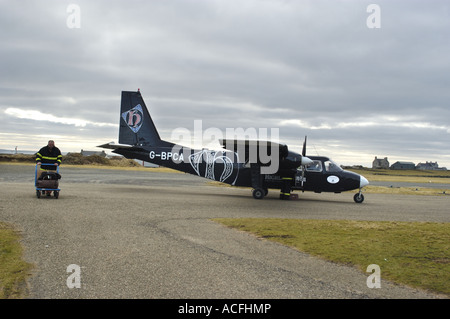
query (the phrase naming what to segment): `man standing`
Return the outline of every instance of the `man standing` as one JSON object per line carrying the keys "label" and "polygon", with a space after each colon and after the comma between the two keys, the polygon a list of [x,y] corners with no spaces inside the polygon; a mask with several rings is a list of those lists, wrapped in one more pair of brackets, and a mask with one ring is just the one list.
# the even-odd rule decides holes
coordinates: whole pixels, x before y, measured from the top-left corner
{"label": "man standing", "polygon": [[[62,156],[60,151],[59,148],[55,147],[55,144],[53,140],[49,140],[47,146],[41,148],[37,154],[36,152],[36,163],[41,166],[41,170],[56,170],[56,166],[54,164],[60,165],[62,160]],[[47,164],[52,164],[50,165],[45,165]]]}

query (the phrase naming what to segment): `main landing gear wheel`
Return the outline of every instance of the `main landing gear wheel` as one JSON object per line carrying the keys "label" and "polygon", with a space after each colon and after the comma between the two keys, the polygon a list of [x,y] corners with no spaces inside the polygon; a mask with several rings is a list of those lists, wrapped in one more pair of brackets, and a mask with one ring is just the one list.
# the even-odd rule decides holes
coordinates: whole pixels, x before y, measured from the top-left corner
{"label": "main landing gear wheel", "polygon": [[255,188],[257,189],[253,189],[252,194],[255,199],[263,199],[265,197],[266,193],[264,189],[260,188]]}
{"label": "main landing gear wheel", "polygon": [[362,203],[364,200],[364,195],[362,193],[358,193],[354,195],[354,201],[357,203]]}

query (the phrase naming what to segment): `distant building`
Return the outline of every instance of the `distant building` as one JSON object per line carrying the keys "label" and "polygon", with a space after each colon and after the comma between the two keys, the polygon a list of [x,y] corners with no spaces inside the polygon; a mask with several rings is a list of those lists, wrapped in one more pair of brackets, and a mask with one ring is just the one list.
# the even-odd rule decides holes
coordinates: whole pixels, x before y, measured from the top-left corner
{"label": "distant building", "polygon": [[428,161],[425,163],[421,163],[417,164],[416,169],[423,170],[447,170],[445,167],[439,168],[439,166],[437,162],[428,162]]}
{"label": "distant building", "polygon": [[96,151],[86,151],[82,149],[81,151],[81,155],[83,156],[87,156],[96,155],[103,157],[105,157],[108,155],[104,152],[106,151],[100,151],[102,152]]}
{"label": "distant building", "polygon": [[392,164],[390,168],[396,170],[414,170],[416,167],[416,165],[412,162],[398,161],[393,164]]}
{"label": "distant building", "polygon": [[386,157],[383,159],[378,159],[376,156],[372,164],[372,168],[375,169],[389,169],[389,162],[387,157]]}

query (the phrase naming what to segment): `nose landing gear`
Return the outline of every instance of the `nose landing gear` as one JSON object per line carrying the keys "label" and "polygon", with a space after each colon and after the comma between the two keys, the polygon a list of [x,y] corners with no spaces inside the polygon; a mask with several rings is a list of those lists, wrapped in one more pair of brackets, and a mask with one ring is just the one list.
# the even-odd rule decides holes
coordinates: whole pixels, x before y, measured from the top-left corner
{"label": "nose landing gear", "polygon": [[359,193],[355,194],[353,200],[354,198],[355,203],[362,203],[364,200],[364,195],[362,194],[362,190],[360,187]]}

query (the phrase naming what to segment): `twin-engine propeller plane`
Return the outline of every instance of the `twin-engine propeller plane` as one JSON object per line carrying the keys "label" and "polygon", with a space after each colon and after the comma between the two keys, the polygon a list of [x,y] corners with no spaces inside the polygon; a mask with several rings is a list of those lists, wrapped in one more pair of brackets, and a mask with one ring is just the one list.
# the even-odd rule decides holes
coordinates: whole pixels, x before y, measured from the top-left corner
{"label": "twin-engine propeller plane", "polygon": [[[220,140],[223,150],[213,150],[205,149],[197,150],[169,142],[161,139],[145,104],[139,89],[137,92],[131,91],[122,91],[119,136],[119,144],[111,143],[103,144],[98,147],[109,149],[127,158],[141,160],[235,186],[252,187],[254,199],[263,199],[268,193],[268,189],[280,189],[280,199],[291,199],[291,190],[338,193],[356,189],[360,190],[354,197],[355,203],[362,203],[364,199],[361,189],[368,184],[367,179],[360,175],[342,169],[327,157],[306,156],[306,136],[301,154],[288,150],[287,145],[266,141],[227,139]],[[272,164],[277,164],[274,170]],[[263,158],[262,154],[268,155]]]}

